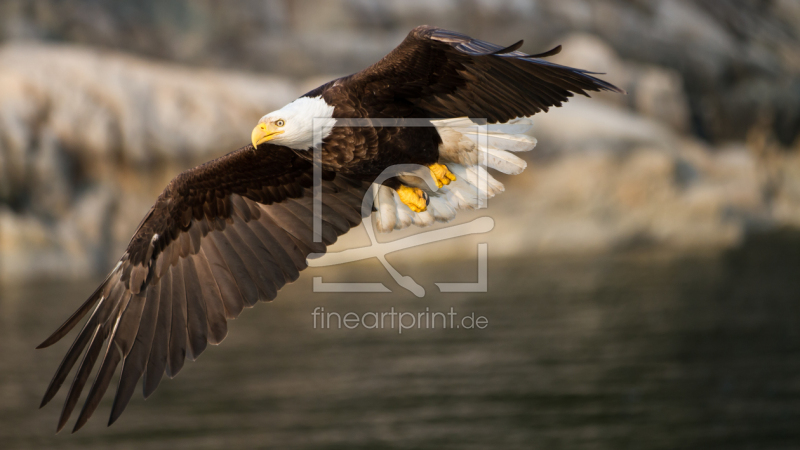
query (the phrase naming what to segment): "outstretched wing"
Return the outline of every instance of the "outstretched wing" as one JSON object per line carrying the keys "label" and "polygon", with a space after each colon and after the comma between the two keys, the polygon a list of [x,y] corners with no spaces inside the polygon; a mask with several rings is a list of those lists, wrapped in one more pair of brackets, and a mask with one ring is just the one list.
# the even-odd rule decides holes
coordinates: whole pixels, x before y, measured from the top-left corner
{"label": "outstretched wing", "polygon": [[[592,76],[592,72],[551,63],[540,58],[559,53],[560,47],[538,55],[528,55],[515,50],[522,45],[522,40],[509,47],[503,47],[451,31],[428,26],[420,26],[411,31],[402,43],[380,61],[366,69],[337,82],[359,93],[361,104],[379,108],[388,107],[398,108],[402,99],[434,118],[470,117],[487,119],[489,123],[506,122],[517,117],[526,117],[554,106],[559,106],[575,93],[588,96],[587,91],[603,91],[624,92],[611,84]],[[398,112],[390,109],[385,113],[391,117]]]}
{"label": "outstretched wing", "polygon": [[91,310],[90,315],[57,370],[43,398],[42,407],[52,399],[79,358],[83,354],[60,417],[58,430],[62,429],[77,403],[94,365],[102,354],[102,361],[73,431],[82,427],[93,413],[105,392],[118,365],[123,364],[109,423],[113,423],[125,408],[142,376],[144,396],[149,396],[156,388],[165,372],[171,377],[179,372],[186,358],[195,359],[208,345],[220,343],[227,334],[226,321],[257,302],[272,300],[283,285],[297,279],[309,253],[321,253],[342,234],[361,222],[361,202],[369,183],[353,181],[333,173],[323,173],[322,243],[314,242],[312,231],[312,165],[284,147],[263,145],[257,150],[249,146],[183,173],[171,181],[139,226],[117,266],[82,306],[38,348],[46,347],[60,340]]}

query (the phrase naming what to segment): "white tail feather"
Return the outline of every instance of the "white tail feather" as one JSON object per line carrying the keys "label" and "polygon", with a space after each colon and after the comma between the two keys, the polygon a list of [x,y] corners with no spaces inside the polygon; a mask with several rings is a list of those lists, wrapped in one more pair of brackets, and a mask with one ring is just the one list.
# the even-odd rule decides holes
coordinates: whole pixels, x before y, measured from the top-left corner
{"label": "white tail feather", "polygon": [[529,151],[533,149],[537,143],[536,139],[530,136],[524,135],[506,135],[487,132],[465,132],[461,132],[462,135],[476,144],[483,146],[484,145],[498,149],[513,152],[518,152]]}
{"label": "white tail feather", "polygon": [[450,203],[446,201],[446,199],[442,197],[434,197],[432,196],[430,200],[429,210],[431,210],[436,220],[440,222],[448,222],[454,219],[456,215],[456,211]]}
{"label": "white tail feather", "polygon": [[393,194],[394,190],[385,186],[379,186],[377,194],[375,197],[375,206],[376,212],[374,215],[376,219],[376,226],[379,232],[388,232],[394,229],[398,222],[397,213],[397,203],[403,204],[399,200],[395,201]]}
{"label": "white tail feather", "polygon": [[516,175],[522,172],[527,167],[527,163],[524,160],[509,152],[490,147],[486,150],[488,154],[488,158],[487,165],[491,168],[510,175]]}
{"label": "white tail feather", "polygon": [[467,117],[432,121],[443,140],[439,150],[440,163],[445,164],[457,179],[436,191],[429,189],[423,184],[412,184],[423,189],[428,193],[430,200],[427,210],[416,214],[401,202],[395,190],[381,186],[376,201],[376,227],[381,233],[404,228],[410,225],[427,226],[437,222],[446,222],[455,218],[457,209],[474,209],[481,206],[482,199],[488,199],[504,191],[503,184],[490,175],[479,159],[486,155],[486,164],[489,168],[513,175],[521,173],[527,166],[526,161],[509,152],[529,151],[535,147],[537,140],[525,134],[533,124],[530,118],[518,118],[503,124],[477,125]]}

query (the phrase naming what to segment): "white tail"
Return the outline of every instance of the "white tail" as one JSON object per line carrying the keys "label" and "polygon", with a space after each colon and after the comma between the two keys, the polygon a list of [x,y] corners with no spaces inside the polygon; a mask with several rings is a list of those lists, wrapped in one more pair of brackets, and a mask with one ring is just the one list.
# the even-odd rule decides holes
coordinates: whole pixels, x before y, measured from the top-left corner
{"label": "white tail", "polygon": [[527,166],[527,162],[510,152],[529,151],[535,147],[537,140],[525,134],[532,126],[531,118],[517,118],[502,124],[478,125],[466,117],[433,121],[443,141],[439,149],[440,164],[445,164],[458,179],[434,192],[422,182],[416,183],[403,179],[407,183],[424,190],[429,194],[430,202],[425,212],[415,213],[402,203],[394,190],[383,186],[379,187],[376,203],[375,224],[380,233],[405,228],[412,224],[419,226],[427,226],[437,222],[447,222],[455,218],[457,209],[474,209],[482,205],[480,200],[491,198],[504,191],[504,186],[486,171],[484,164],[490,168],[508,174],[515,175],[521,173]]}

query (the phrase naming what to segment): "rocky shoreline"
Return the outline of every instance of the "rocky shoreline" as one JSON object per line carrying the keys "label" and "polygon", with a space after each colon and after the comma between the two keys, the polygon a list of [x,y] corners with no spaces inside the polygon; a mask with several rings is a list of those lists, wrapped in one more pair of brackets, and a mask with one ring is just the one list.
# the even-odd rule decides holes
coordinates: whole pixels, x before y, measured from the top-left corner
{"label": "rocky shoreline", "polygon": [[[244,145],[252,125],[264,113],[284,105],[323,78],[299,79],[184,67],[86,47],[27,43],[0,46],[0,283],[51,277],[89,276],[105,272],[120,255],[136,225],[165,184],[180,171]],[[462,214],[458,222],[489,214],[497,223],[491,234],[464,239],[491,243],[493,255],[548,254],[615,251],[641,247],[688,251],[734,247],[750,231],[800,225],[800,154],[778,144],[768,123],[750,128],[745,140],[712,146],[689,134],[691,115],[681,76],[676,71],[621,60],[602,40],[578,33],[565,40],[567,51],[555,60],[609,72],[608,78],[630,91],[628,96],[601,95],[592,100],[580,98],[535,119],[533,133],[540,143],[526,158],[530,167],[519,177],[501,177],[508,192],[491,201],[489,210]],[[428,258],[458,257],[473,253],[462,241]],[[357,231],[338,246],[356,245],[364,235]]]}

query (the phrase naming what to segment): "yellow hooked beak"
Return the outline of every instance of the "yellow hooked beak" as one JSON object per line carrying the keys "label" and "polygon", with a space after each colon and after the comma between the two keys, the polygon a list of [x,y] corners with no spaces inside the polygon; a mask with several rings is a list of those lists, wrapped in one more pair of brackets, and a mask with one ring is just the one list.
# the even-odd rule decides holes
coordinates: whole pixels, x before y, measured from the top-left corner
{"label": "yellow hooked beak", "polygon": [[259,147],[257,146],[272,139],[279,134],[281,134],[285,131],[279,129],[273,124],[259,123],[253,130],[251,134],[251,141],[254,147]]}

